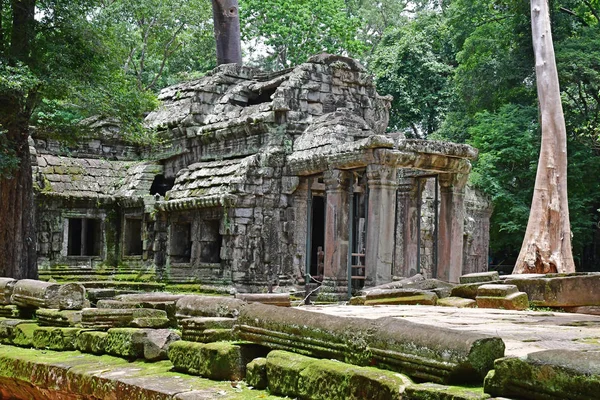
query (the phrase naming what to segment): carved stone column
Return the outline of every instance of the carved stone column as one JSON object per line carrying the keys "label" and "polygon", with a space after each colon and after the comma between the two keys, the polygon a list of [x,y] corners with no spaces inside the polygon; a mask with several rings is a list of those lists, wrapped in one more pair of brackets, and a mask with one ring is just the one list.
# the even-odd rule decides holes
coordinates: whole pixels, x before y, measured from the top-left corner
{"label": "carved stone column", "polygon": [[418,253],[418,241],[419,195],[415,178],[399,178],[397,201],[398,209],[396,215],[396,236],[394,264],[393,274],[400,276],[407,277],[414,275],[417,271]]}
{"label": "carved stone column", "polygon": [[458,174],[440,174],[439,182],[440,188],[439,244],[438,270],[437,279],[453,282],[458,282],[462,272],[463,258],[463,241],[465,208],[464,201],[466,184],[468,175]]}
{"label": "carved stone column", "polygon": [[392,269],[394,246],[394,227],[396,200],[397,177],[397,168],[385,165],[369,164],[366,171],[368,180],[368,205],[366,251],[366,273],[367,285],[377,285],[390,282],[392,278]]}
{"label": "carved stone column", "polygon": [[325,250],[324,271],[324,279],[323,284],[325,291],[331,291],[342,294],[347,292],[347,271],[349,236],[350,198],[351,194],[352,174],[351,172],[339,170],[333,170],[324,172],[324,180],[326,192]]}

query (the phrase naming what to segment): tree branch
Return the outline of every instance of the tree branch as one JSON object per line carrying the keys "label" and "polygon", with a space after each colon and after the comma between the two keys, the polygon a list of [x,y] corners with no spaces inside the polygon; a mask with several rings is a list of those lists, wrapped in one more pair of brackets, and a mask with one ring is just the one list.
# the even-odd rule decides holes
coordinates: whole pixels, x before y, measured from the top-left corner
{"label": "tree branch", "polygon": [[165,65],[167,60],[170,56],[174,52],[179,48],[179,44],[172,50],[169,49],[175,41],[178,35],[183,29],[185,25],[185,22],[182,22],[178,29],[174,32],[170,39],[165,46],[161,63],[159,70],[155,75],[149,85],[147,85],[145,89],[149,89],[153,87],[158,79],[162,74]]}
{"label": "tree branch", "polygon": [[600,15],[590,2],[589,0],[583,0],[586,5],[599,23],[600,23]]}

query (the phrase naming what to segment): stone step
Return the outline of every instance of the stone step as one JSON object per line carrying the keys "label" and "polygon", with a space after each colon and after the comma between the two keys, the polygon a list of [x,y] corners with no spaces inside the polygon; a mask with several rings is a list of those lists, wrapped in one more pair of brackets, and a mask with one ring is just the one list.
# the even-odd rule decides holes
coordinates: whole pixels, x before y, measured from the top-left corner
{"label": "stone step", "polygon": [[504,297],[518,292],[518,288],[514,285],[502,284],[487,284],[480,286],[477,290],[477,296]]}
{"label": "stone step", "polygon": [[168,326],[170,322],[165,311],[159,310],[139,308],[121,309],[106,309],[89,308],[82,310],[81,324],[84,328],[103,329],[122,327],[157,328],[162,328]]}
{"label": "stone step", "polygon": [[478,294],[476,298],[478,308],[495,308],[513,310],[525,310],[529,308],[529,302],[527,294],[519,291],[515,285],[486,284],[478,288]]}
{"label": "stone step", "polygon": [[460,284],[478,283],[483,282],[490,282],[499,280],[499,273],[496,271],[492,271],[488,272],[483,272],[467,274],[460,276],[459,279]]}
{"label": "stone step", "polygon": [[437,295],[435,293],[416,289],[392,289],[384,290],[380,289],[370,291],[367,293],[364,305],[398,305],[402,304],[407,305],[435,305],[438,299]]}

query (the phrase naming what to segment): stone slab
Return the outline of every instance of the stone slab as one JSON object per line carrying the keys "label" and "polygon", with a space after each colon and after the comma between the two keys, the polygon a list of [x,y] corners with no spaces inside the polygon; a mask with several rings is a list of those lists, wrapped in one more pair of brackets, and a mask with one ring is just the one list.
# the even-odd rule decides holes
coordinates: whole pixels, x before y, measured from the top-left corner
{"label": "stone slab", "polygon": [[365,305],[393,305],[397,304],[416,305],[420,304],[423,305],[435,305],[438,298],[436,294],[434,293],[417,289],[389,289],[387,290],[377,290],[369,291],[366,296]]}
{"label": "stone slab", "polygon": [[45,326],[74,327],[81,326],[81,316],[82,312],[78,310],[68,310],[46,309],[41,308],[34,311],[40,325]]}
{"label": "stone slab", "polygon": [[555,307],[591,306],[600,305],[600,292],[597,287],[600,287],[600,273],[591,273],[589,274],[574,274],[565,276],[558,274],[550,274],[543,277],[538,276],[534,277],[518,276],[512,275],[504,280],[506,284],[512,284],[517,286],[519,291],[527,293],[530,301],[536,306]]}
{"label": "stone slab", "polygon": [[176,304],[176,314],[178,320],[193,317],[223,317],[232,318],[237,316],[242,306],[246,304],[244,301],[230,297],[210,296],[203,296],[189,295],[178,300]]}
{"label": "stone slab", "polygon": [[456,297],[469,298],[475,300],[477,295],[477,291],[480,286],[492,283],[498,283],[496,284],[504,283],[501,281],[497,281],[493,282],[482,282],[466,284],[459,284],[452,288],[450,296]]}
{"label": "stone slab", "polygon": [[477,306],[480,308],[494,308],[510,310],[525,310],[529,308],[529,301],[526,293],[521,292],[517,292],[508,295],[504,297],[484,296],[477,296],[476,298]]}
{"label": "stone slab", "polygon": [[494,370],[489,373],[484,382],[485,391],[494,396],[513,397],[521,399],[544,400],[557,400],[561,399],[584,400],[597,399],[600,392],[600,352],[587,352],[567,350],[549,350],[540,352],[530,353],[525,359],[519,358],[503,358],[496,361]]}
{"label": "stone slab", "polygon": [[170,322],[165,311],[161,310],[139,308],[119,309],[109,309],[87,308],[82,311],[81,318],[81,325],[86,328],[101,329],[105,329],[119,327],[158,328],[163,328],[168,326]]}
{"label": "stone slab", "polygon": [[445,297],[447,298],[442,298],[437,301],[436,305],[439,306],[451,307],[464,308],[473,308],[477,306],[477,302],[475,300],[462,298],[458,297]]}
{"label": "stone slab", "polygon": [[45,308],[67,310],[80,310],[86,305],[85,289],[81,284],[75,283],[58,284],[35,280],[27,279],[17,281],[13,288],[11,299],[11,303],[21,307],[30,308]]}
{"label": "stone slab", "polygon": [[171,344],[168,354],[170,360],[173,364],[175,370],[212,379],[219,380],[235,381],[243,379],[245,372],[245,364],[242,364],[241,346],[226,342],[210,343],[197,343],[185,341],[178,341]]}
{"label": "stone slab", "polygon": [[518,292],[517,286],[508,284],[485,284],[478,287],[477,292],[477,296],[504,297]]}
{"label": "stone slab", "polygon": [[487,282],[498,281],[499,279],[499,273],[496,271],[490,271],[488,272],[483,272],[467,274],[460,276],[459,279],[460,284]]}
{"label": "stone slab", "polygon": [[291,304],[290,295],[289,293],[266,293],[262,294],[252,293],[237,293],[235,298],[248,302],[257,302],[265,304],[269,304],[277,306],[286,307],[290,307]]}
{"label": "stone slab", "polygon": [[406,386],[405,396],[404,398],[408,400],[485,400],[490,398],[489,394],[484,393],[482,387],[477,390],[475,388],[463,387],[449,386],[432,383],[423,383],[421,384]]}

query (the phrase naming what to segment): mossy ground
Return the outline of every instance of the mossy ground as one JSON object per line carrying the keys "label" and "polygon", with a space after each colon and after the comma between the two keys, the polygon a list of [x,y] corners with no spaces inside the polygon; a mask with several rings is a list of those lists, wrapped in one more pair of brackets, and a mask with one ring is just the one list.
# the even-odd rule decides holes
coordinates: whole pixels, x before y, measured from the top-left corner
{"label": "mossy ground", "polygon": [[[262,399],[273,400],[278,398],[260,390],[250,390],[243,383],[235,384],[229,382],[213,381],[195,376],[191,376],[173,371],[172,364],[168,361],[150,363],[141,361],[129,362],[123,359],[106,355],[100,356],[85,354],[76,351],[58,352],[47,350],[24,349],[12,346],[0,345],[0,381],[3,385],[2,389],[16,396],[22,393],[22,397],[12,397],[18,399],[32,398],[30,392],[17,392],[18,387],[27,387],[31,390],[32,385],[51,391],[75,394],[93,394],[101,398],[126,398],[130,399],[163,398],[152,394],[162,390],[167,392],[170,387],[183,388],[181,392],[192,390],[214,392],[216,398],[227,400],[245,400]],[[133,397],[115,397],[115,393],[124,396],[129,394]],[[16,387],[5,387],[12,382]],[[62,379],[51,379],[58,376]]]}

